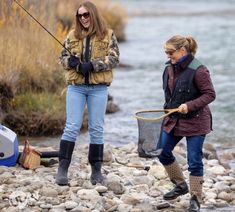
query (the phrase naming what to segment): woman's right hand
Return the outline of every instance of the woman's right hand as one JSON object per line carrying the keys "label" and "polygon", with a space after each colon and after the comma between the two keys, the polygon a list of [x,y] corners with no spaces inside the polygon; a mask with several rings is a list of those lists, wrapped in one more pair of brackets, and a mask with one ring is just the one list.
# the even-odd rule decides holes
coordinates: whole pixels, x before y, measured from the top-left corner
{"label": "woman's right hand", "polygon": [[188,112],[188,108],[187,104],[181,104],[178,108],[180,113],[187,114]]}
{"label": "woman's right hand", "polygon": [[70,68],[75,69],[76,69],[76,68],[80,63],[79,58],[73,55],[72,54],[68,60],[68,64]]}

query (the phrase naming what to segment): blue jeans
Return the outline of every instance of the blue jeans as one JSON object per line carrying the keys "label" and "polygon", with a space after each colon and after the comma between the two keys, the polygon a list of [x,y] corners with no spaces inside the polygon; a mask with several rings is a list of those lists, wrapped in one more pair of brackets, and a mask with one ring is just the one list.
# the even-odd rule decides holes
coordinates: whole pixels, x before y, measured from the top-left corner
{"label": "blue jeans", "polygon": [[82,126],[84,110],[86,105],[88,109],[88,129],[90,137],[90,144],[104,144],[103,137],[103,132],[104,120],[107,104],[108,93],[108,89],[106,85],[69,85],[67,90],[66,103],[66,114],[67,116],[66,123],[63,134],[61,139],[66,141],[75,142],[78,135]]}
{"label": "blue jeans", "polygon": [[[192,176],[203,176],[203,164],[202,160],[203,156],[202,150],[204,141],[205,139],[205,135],[199,135],[197,136],[188,136],[186,137],[187,145],[187,154],[188,170]],[[160,148],[164,149],[159,157],[160,162],[164,165],[168,165],[172,164],[175,160],[175,158],[172,152],[174,148],[177,144],[183,137],[181,136],[174,136],[173,133],[168,133],[164,131],[162,131],[161,140],[159,148]]]}

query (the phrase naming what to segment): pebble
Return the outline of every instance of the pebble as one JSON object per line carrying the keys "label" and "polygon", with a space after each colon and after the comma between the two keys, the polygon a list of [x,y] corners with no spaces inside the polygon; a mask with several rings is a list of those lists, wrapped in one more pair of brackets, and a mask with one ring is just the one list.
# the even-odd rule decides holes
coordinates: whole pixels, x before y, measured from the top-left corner
{"label": "pebble", "polygon": [[[46,167],[42,165],[37,170],[27,170],[18,165],[14,167],[8,167],[0,166],[0,211],[47,211],[54,212],[65,211],[102,212],[123,211],[128,212],[155,211],[159,210],[164,211],[183,211],[188,207],[190,195],[188,194],[168,202],[163,200],[163,194],[172,188],[172,184],[168,178],[164,168],[157,159],[145,158],[138,157],[137,148],[136,144],[132,143],[122,147],[113,147],[109,145],[105,146],[104,157],[104,161],[102,171],[106,179],[104,185],[92,185],[89,180],[91,170],[87,160],[87,155],[88,145],[81,145],[74,150],[73,159],[68,173],[70,184],[69,186],[58,186],[55,182],[55,177],[59,163]],[[231,208],[231,211],[235,210],[235,171],[228,166],[224,166],[217,158],[210,158],[204,158],[204,165],[205,172],[203,190],[203,197],[202,211],[211,208],[215,211],[224,207]],[[188,170],[185,161],[185,146],[180,146],[175,153],[180,162],[187,183]],[[208,155],[215,153],[215,149],[212,145],[208,145],[206,151]],[[223,162],[226,160],[234,160],[234,153],[228,156],[224,154]],[[150,166],[150,170],[144,170],[145,166]]]}

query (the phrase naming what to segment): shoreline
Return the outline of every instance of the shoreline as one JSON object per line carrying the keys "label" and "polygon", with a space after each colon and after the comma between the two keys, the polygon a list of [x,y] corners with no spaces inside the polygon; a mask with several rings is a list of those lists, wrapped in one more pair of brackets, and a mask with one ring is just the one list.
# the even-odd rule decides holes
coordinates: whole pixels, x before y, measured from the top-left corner
{"label": "shoreline", "polygon": [[[235,169],[235,147],[234,143],[235,139],[233,141],[232,139],[228,141],[223,143],[221,142],[209,141],[205,141],[203,147],[204,157],[216,158],[216,159],[220,158],[221,162],[226,166],[226,162],[231,168]],[[24,140],[29,140],[30,144],[35,147],[41,149],[39,148],[46,147],[56,149],[58,150],[61,136],[51,137],[25,137],[21,136],[23,137],[19,137],[19,145],[23,147]],[[88,132],[84,132],[79,135],[77,142],[76,140],[76,145],[82,146],[84,145],[88,145],[89,141],[88,142],[89,138]],[[120,148],[129,144],[123,143],[111,142],[105,141],[105,145],[110,145],[114,147],[115,148]],[[180,141],[178,145],[183,146],[184,146],[185,149],[185,140],[183,139],[184,140]],[[138,141],[134,142],[136,146],[137,144],[138,146]]]}
{"label": "shoreline", "polygon": [[[121,147],[113,147],[109,144],[105,145],[104,158],[104,163],[102,171],[106,177],[106,181],[105,185],[100,185],[92,186],[89,180],[90,174],[90,167],[87,159],[88,145],[76,145],[69,171],[70,186],[59,186],[55,184],[55,177],[58,165],[56,164],[46,167],[42,165],[35,170],[27,170],[18,165],[15,167],[0,167],[0,210],[11,211],[19,211],[23,210],[56,212],[69,210],[74,211],[127,211],[133,212],[150,211],[185,211],[188,205],[190,196],[189,194],[182,196],[171,202],[163,200],[162,195],[172,188],[172,184],[167,177],[163,167],[159,162],[158,159],[140,158],[137,153],[137,144],[131,143]],[[204,199],[204,203],[201,211],[205,212],[223,208],[223,211],[234,211],[235,201],[234,190],[235,192],[235,173],[234,169],[222,166],[217,159],[205,158],[204,162],[205,166],[205,182],[203,187]],[[184,146],[180,146],[175,149],[175,154],[177,159],[182,166],[183,172],[188,183],[188,173],[183,147]],[[48,150],[52,150],[52,148],[39,148],[43,151]],[[143,169],[144,166],[150,166],[149,171]],[[210,154],[213,155],[213,150]],[[122,163],[117,163],[117,160]]]}

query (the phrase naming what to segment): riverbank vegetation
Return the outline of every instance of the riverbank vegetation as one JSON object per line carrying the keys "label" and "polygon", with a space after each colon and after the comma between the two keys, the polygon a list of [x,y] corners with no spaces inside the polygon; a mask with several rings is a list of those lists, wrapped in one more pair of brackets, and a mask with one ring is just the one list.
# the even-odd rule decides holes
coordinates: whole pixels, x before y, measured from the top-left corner
{"label": "riverbank vegetation", "polygon": [[[55,135],[61,133],[65,122],[65,96],[62,91],[65,89],[65,82],[63,76],[63,70],[59,63],[58,58],[61,50],[61,46],[20,8],[14,1],[0,1],[0,49],[1,53],[0,62],[0,104],[1,114],[0,119],[1,123],[6,125],[20,135],[26,135],[30,136],[41,135]],[[62,43],[67,33],[73,26],[73,22],[77,1],[69,0],[47,0],[43,1],[31,0],[17,0],[22,5]],[[114,4],[107,0],[95,2],[102,12],[110,27],[114,29],[119,41],[125,40],[124,31],[127,16],[125,11],[120,5]]]}

